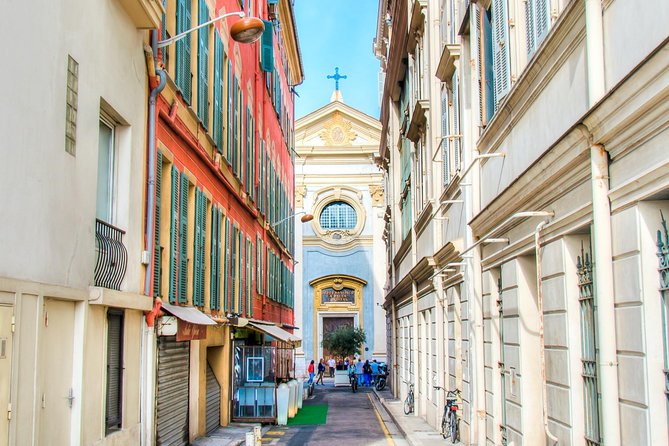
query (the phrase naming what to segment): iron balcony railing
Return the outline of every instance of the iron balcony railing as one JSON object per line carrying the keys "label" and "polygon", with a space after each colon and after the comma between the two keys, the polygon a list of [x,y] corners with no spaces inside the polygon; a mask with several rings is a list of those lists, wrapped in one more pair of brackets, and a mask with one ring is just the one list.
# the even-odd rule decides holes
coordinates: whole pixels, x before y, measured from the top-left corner
{"label": "iron balcony railing", "polygon": [[95,286],[119,290],[127,268],[127,251],[122,241],[125,231],[115,227],[101,220],[96,219],[96,250],[97,258],[95,268]]}

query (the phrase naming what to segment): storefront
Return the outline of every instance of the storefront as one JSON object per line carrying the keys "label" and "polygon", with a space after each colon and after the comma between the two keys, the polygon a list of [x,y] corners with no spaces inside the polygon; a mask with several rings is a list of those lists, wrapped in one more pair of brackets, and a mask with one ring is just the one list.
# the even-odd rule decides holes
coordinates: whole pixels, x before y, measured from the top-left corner
{"label": "storefront", "polygon": [[271,322],[240,318],[234,318],[230,321],[233,328],[234,345],[233,350],[233,373],[232,382],[233,402],[232,420],[239,421],[274,422],[276,418],[276,389],[279,384],[295,378],[295,347],[301,344],[300,338]]}

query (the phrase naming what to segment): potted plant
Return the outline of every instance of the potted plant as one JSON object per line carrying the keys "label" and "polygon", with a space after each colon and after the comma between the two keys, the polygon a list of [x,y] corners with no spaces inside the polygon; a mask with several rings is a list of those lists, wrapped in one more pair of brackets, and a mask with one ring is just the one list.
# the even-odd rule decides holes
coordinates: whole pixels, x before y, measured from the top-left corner
{"label": "potted plant", "polygon": [[[344,326],[324,335],[322,343],[323,348],[328,350],[337,357],[352,359],[356,354],[360,354],[362,346],[366,340],[366,336],[364,332],[361,328],[356,328],[349,326]],[[340,385],[349,385],[348,371],[338,367],[335,371],[335,386]]]}

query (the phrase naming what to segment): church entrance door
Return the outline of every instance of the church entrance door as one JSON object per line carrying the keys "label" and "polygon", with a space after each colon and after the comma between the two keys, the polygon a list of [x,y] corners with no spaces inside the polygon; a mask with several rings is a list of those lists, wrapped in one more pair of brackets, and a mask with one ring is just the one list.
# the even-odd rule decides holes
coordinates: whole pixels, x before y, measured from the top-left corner
{"label": "church entrance door", "polygon": [[[354,325],[354,317],[329,317],[325,316],[323,319],[323,332],[322,334],[324,338],[328,333],[338,330],[338,328],[347,326],[352,328]],[[323,348],[323,357],[326,361],[330,358],[331,354],[327,349]],[[343,358],[334,358],[338,360]]]}

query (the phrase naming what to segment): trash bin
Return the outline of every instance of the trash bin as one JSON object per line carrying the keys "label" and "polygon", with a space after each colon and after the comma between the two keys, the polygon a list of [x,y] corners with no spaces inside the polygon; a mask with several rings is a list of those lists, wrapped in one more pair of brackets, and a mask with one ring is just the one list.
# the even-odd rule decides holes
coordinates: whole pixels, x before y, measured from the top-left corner
{"label": "trash bin", "polygon": [[302,408],[304,396],[304,382],[303,378],[298,378],[297,381],[297,404],[298,410]]}
{"label": "trash bin", "polygon": [[297,411],[297,383],[294,379],[288,382],[289,390],[290,390],[289,401],[288,418],[292,418],[296,415]]}
{"label": "trash bin", "polygon": [[288,411],[290,394],[290,390],[288,384],[283,383],[278,386],[277,391],[277,425],[287,425],[288,415]]}

